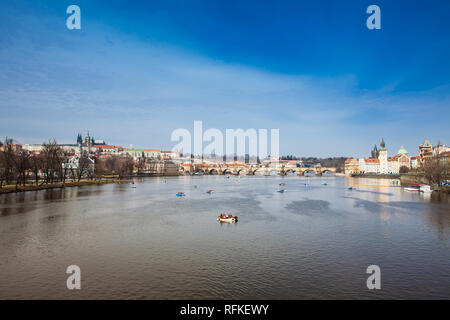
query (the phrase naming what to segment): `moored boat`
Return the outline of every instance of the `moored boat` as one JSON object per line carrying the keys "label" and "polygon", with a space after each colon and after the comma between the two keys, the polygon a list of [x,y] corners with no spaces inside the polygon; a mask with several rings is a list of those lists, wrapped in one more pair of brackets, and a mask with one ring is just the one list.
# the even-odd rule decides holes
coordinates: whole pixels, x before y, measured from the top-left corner
{"label": "moored boat", "polygon": [[432,193],[432,191],[429,185],[422,185],[424,186],[420,186],[420,192],[427,193]]}

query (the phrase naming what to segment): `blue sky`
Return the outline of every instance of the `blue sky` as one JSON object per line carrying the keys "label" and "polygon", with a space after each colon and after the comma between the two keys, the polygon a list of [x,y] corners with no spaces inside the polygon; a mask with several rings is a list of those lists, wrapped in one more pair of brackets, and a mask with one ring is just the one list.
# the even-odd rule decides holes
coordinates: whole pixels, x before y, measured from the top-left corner
{"label": "blue sky", "polygon": [[[412,154],[417,154],[417,147],[425,138],[450,145],[450,1],[323,1],[141,1],[18,1],[0,2],[0,138],[11,136],[21,143],[39,143],[53,136],[61,143],[74,142],[78,132],[89,130],[93,136],[113,144],[169,149],[176,144],[170,141],[171,132],[178,128],[193,129],[193,120],[203,120],[203,128],[255,128],[280,128],[280,153],[304,156],[367,156],[371,148],[384,137],[390,154],[394,153],[403,145]],[[81,7],[82,29],[69,31],[66,27],[66,7],[75,3]],[[381,9],[381,30],[367,30],[365,8],[376,3]]]}

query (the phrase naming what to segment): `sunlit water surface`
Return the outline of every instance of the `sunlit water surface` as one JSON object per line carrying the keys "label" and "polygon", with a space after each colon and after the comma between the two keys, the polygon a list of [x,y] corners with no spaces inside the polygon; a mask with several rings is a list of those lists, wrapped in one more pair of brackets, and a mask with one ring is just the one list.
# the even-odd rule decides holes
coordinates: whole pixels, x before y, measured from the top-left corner
{"label": "sunlit water surface", "polygon": [[[364,179],[284,177],[244,177],[205,176],[201,177],[149,178],[136,183],[136,189],[125,183],[0,195],[0,299],[26,298],[151,299],[300,299],[443,298],[450,299],[450,204],[448,199],[408,192],[399,187],[388,187],[390,180]],[[81,269],[81,290],[68,290],[66,286],[66,267],[77,264]],[[381,267],[381,290],[368,290],[366,268],[373,263]],[[237,224],[221,224],[215,219],[221,211],[239,216]],[[347,190],[355,184],[378,185],[383,187],[358,186],[356,190]],[[281,182],[286,183],[286,193],[276,192]],[[186,197],[175,197],[178,191],[186,192]],[[213,188],[216,192],[210,196],[204,192]]]}

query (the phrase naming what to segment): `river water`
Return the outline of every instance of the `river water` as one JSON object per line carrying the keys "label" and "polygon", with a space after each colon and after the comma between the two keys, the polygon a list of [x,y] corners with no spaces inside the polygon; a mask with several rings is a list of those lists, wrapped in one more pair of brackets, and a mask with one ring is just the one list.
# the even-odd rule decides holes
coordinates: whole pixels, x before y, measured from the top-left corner
{"label": "river water", "polygon": [[[391,180],[323,177],[245,177],[204,176],[198,177],[150,178],[137,182],[134,189],[129,183],[78,187],[24,193],[0,195],[0,299],[7,299],[255,299],[332,299],[427,298],[450,299],[450,201],[433,196],[408,192],[400,187],[389,186]],[[66,267],[77,264],[81,269],[81,290],[68,290],[66,286]],[[381,270],[381,290],[369,290],[366,285],[368,265],[378,265]],[[220,224],[215,218],[222,212],[234,214],[240,217],[236,224]],[[286,193],[276,192],[281,182],[286,183]],[[175,197],[176,192],[186,192],[186,197]],[[204,192],[209,189],[216,190],[211,196]],[[348,190],[348,186],[356,186],[356,190]]]}

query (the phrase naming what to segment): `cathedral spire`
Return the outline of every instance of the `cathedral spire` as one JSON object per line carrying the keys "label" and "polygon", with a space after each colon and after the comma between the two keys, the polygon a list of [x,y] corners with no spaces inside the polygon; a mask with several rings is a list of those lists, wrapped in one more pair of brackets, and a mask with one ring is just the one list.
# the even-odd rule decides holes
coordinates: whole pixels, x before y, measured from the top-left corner
{"label": "cathedral spire", "polygon": [[382,138],[380,145],[380,150],[384,150],[385,149],[385,145],[384,138]]}

